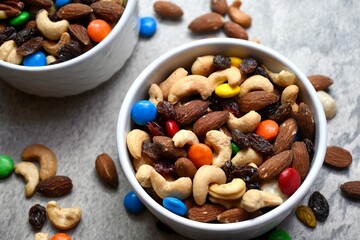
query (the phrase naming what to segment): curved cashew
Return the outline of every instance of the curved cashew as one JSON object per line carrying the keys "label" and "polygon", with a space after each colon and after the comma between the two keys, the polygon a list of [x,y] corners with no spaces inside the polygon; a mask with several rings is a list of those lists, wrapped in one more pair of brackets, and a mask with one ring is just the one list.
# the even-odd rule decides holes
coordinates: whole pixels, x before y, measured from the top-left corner
{"label": "curved cashew", "polygon": [[206,77],[210,75],[215,69],[215,67],[213,63],[213,60],[214,56],[212,55],[208,55],[204,56],[198,57],[197,58],[193,63],[191,67],[191,73],[194,75],[201,75]]}
{"label": "curved cashew", "polygon": [[236,154],[231,160],[231,161],[235,166],[246,165],[250,163],[253,163],[257,165],[255,166],[259,166],[261,165],[263,161],[263,157],[260,153],[256,151],[251,148],[245,148],[247,149],[243,149]]}
{"label": "curved cashew", "polygon": [[57,228],[63,230],[67,230],[72,228],[76,226],[80,220],[82,215],[82,211],[81,208],[77,207],[69,208],[60,208],[56,201],[49,201],[46,206],[46,210],[47,216],[50,222]]}
{"label": "curved cashew", "polygon": [[322,91],[317,91],[319,98],[324,110],[326,118],[329,119],[331,119],[336,115],[337,111],[337,106],[335,101],[329,94],[324,91],[320,90]]}
{"label": "curved cashew", "polygon": [[71,38],[70,34],[66,32],[65,32],[63,33],[62,33],[59,41],[58,42],[54,42],[49,40],[43,40],[42,45],[45,50],[50,54],[54,56],[57,56],[57,52],[61,46],[62,46],[70,42]]}
{"label": "curved cashew", "polygon": [[37,27],[39,30],[47,39],[52,40],[56,40],[60,39],[62,33],[67,32],[69,26],[69,22],[67,20],[63,20],[55,22],[51,21],[48,16],[48,12],[44,9],[43,9],[38,12],[38,13],[36,17],[36,23]]}
{"label": "curved cashew", "polygon": [[221,71],[217,71],[212,73],[208,78],[209,80],[212,84],[214,89],[218,86],[227,81],[231,86],[240,85],[240,84],[242,80],[242,76],[239,69],[236,67],[232,66],[229,68],[225,69]]}
{"label": "curved cashew", "polygon": [[230,6],[228,10],[228,14],[231,20],[236,23],[240,25],[245,28],[249,28],[251,26],[252,20],[251,16],[242,11],[238,8],[231,6]]}
{"label": "curved cashew", "polygon": [[153,103],[156,107],[159,102],[164,100],[163,94],[160,88],[157,84],[153,83],[150,87],[148,92],[149,96],[149,101]]}
{"label": "curved cashew", "polygon": [[38,161],[40,166],[40,180],[42,181],[48,178],[56,175],[57,165],[57,159],[55,155],[50,149],[45,146],[41,144],[34,144],[28,146],[22,151],[21,156],[22,160],[25,161]]}
{"label": "curved cashew", "polygon": [[283,91],[281,97],[281,104],[290,103],[292,108],[292,112],[295,114],[298,112],[299,108],[298,103],[297,105],[296,101],[299,91],[299,87],[296,85],[288,85]]}
{"label": "curved cashew", "polygon": [[230,138],[225,134],[217,130],[212,130],[206,133],[206,135],[205,143],[210,146],[214,149],[213,156],[212,165],[219,166],[217,167],[222,167],[226,161],[228,161],[231,157],[232,151]]}
{"label": "curved cashew", "polygon": [[211,184],[208,191],[209,195],[213,197],[218,199],[229,200],[233,200],[241,198],[244,194],[246,190],[246,185],[244,181],[242,179],[238,178],[234,178],[230,183],[220,184]]}
{"label": "curved cashew", "polygon": [[240,97],[247,93],[251,91],[260,90],[262,90],[268,92],[272,92],[274,91],[274,87],[270,80],[260,75],[253,75],[245,80],[240,86],[240,90],[239,97]]}
{"label": "curved cashew", "polygon": [[134,158],[138,159],[141,157],[142,149],[142,145],[145,140],[150,140],[150,135],[146,132],[142,130],[137,129],[133,129],[127,134],[126,141],[128,149],[130,153]]}
{"label": "curved cashew", "polygon": [[195,133],[190,130],[181,129],[174,135],[172,139],[174,143],[175,147],[182,147],[186,145],[187,144],[192,145],[198,143],[199,143],[199,141]]}
{"label": "curved cashew", "polygon": [[18,49],[14,40],[9,40],[5,42],[0,46],[0,60],[2,60],[10,63],[17,64],[17,65],[21,64],[23,57],[17,53],[16,49]]}
{"label": "curved cashew", "polygon": [[173,84],[184,77],[188,75],[188,72],[183,68],[179,68],[170,74],[170,75],[165,81],[161,82],[159,86],[163,94],[164,99],[167,99],[168,97],[169,91]]}
{"label": "curved cashew", "polygon": [[187,198],[191,195],[192,191],[192,180],[188,177],[181,177],[174,181],[168,181],[152,167],[144,163],[138,170],[136,174],[136,178],[143,187],[152,187],[156,193],[160,198],[171,197],[175,197],[182,200]]}
{"label": "curved cashew", "polygon": [[247,191],[246,191],[242,198],[241,205],[247,212],[253,212],[258,210],[261,208],[268,207],[277,206],[283,203],[283,202],[282,198],[272,193],[259,190],[255,189],[251,189]]}
{"label": "curved cashew", "polygon": [[168,97],[168,101],[172,104],[174,104],[182,98],[189,95],[199,93],[204,100],[211,96],[212,93],[214,89],[213,88],[209,82],[208,78],[198,75],[190,75],[181,79],[174,84],[170,89]]}
{"label": "curved cashew", "polygon": [[272,193],[280,197],[284,201],[289,198],[288,197],[288,196],[282,193],[279,187],[278,183],[278,179],[272,179],[274,180],[267,181],[262,184],[261,189],[263,191]]}
{"label": "curved cashew", "polygon": [[50,237],[48,233],[44,233],[41,232],[37,233],[35,235],[35,240],[50,240]]}
{"label": "curved cashew", "polygon": [[199,168],[194,177],[193,182],[193,196],[195,201],[197,205],[202,205],[206,202],[206,198],[208,193],[209,184],[214,183],[222,184],[226,182],[226,176],[224,171],[220,168],[216,166],[210,165],[203,165],[203,166]]}
{"label": "curved cashew", "polygon": [[223,206],[228,209],[235,208],[239,208],[241,203],[241,199],[230,200],[220,199],[210,196],[208,198],[210,202],[222,205]]}
{"label": "curved cashew", "polygon": [[296,76],[292,73],[288,71],[284,70],[280,71],[280,73],[274,73],[269,70],[265,65],[262,65],[262,66],[265,70],[270,78],[271,81],[278,86],[282,87],[286,87],[295,83]]}
{"label": "curved cashew", "polygon": [[255,111],[251,110],[251,111],[247,113],[243,116],[239,118],[237,118],[231,113],[229,114],[229,118],[227,122],[226,123],[229,129],[232,130],[237,129],[244,133],[249,133],[254,131],[257,127],[261,121],[261,115],[259,114]]}
{"label": "curved cashew", "polygon": [[16,164],[14,168],[14,172],[19,175],[22,175],[24,179],[26,184],[25,187],[25,195],[26,197],[30,197],[34,194],[36,190],[36,186],[38,185],[39,181],[39,173],[37,167],[31,162],[21,162],[17,164]]}

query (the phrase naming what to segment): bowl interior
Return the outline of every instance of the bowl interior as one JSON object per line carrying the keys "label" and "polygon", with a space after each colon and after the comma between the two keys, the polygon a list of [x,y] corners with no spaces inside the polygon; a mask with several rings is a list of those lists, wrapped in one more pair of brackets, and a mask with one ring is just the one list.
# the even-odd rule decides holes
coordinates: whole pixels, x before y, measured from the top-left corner
{"label": "bowl interior", "polygon": [[[259,235],[270,229],[280,223],[293,209],[306,194],[309,190],[317,175],[322,165],[325,154],[326,144],[326,122],[322,107],[312,86],[303,73],[289,61],[278,53],[266,47],[252,42],[235,39],[219,38],[215,39],[207,39],[195,41],[176,48],[166,53],[157,59],[144,70],[133,83],[124,99],[118,118],[117,129],[117,140],[120,162],[121,167],[127,179],[137,194],[151,212],[161,220],[165,221],[176,230],[185,235],[187,231],[191,231],[192,236],[198,234],[202,234],[205,230],[208,233],[218,233],[225,234],[233,231],[237,232],[258,230]],[[236,223],[226,224],[213,224],[196,222],[176,215],[165,209],[149,196],[137,181],[134,175],[134,170],[132,166],[132,160],[129,156],[126,145],[126,134],[134,127],[130,117],[130,112],[132,107],[137,101],[148,98],[147,92],[151,83],[159,83],[167,78],[167,76],[177,68],[182,67],[188,70],[197,57],[207,55],[221,54],[229,56],[235,56],[243,58],[251,56],[257,59],[263,63],[273,72],[278,72],[285,69],[294,73],[297,77],[296,84],[300,87],[301,98],[308,104],[312,111],[316,128],[314,146],[315,152],[308,175],[298,190],[287,200],[282,204],[269,212],[254,219]]]}

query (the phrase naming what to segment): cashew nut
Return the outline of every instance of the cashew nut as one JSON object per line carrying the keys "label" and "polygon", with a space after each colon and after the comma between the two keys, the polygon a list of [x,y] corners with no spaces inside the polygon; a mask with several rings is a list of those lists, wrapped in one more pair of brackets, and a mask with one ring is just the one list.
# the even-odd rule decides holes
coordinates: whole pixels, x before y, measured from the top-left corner
{"label": "cashew nut", "polygon": [[47,65],[49,65],[57,60],[55,56],[51,55],[47,55],[49,56],[46,56],[46,61]]}
{"label": "cashew nut", "polygon": [[80,220],[82,215],[82,211],[81,208],[77,207],[69,208],[60,208],[56,201],[49,201],[46,206],[46,210],[47,216],[50,222],[57,228],[63,230],[67,230],[72,228],[76,226]]}
{"label": "cashew nut", "polygon": [[35,240],[50,240],[50,237],[48,233],[44,233],[41,232],[37,233],[35,235]]}
{"label": "cashew nut", "polygon": [[210,146],[214,149],[213,153],[213,157],[212,164],[213,165],[220,167],[222,167],[226,161],[230,160],[232,152],[231,143],[230,138],[225,134],[217,130],[212,130],[206,133],[206,135],[205,143]]}
{"label": "cashew nut", "polygon": [[250,163],[253,163],[257,165],[255,166],[259,166],[261,165],[263,161],[263,157],[260,153],[256,151],[251,148],[245,148],[238,152],[231,160],[231,161],[235,166],[246,165]]}
{"label": "cashew nut", "polygon": [[246,191],[242,198],[241,205],[247,212],[253,212],[265,207],[268,207],[277,206],[283,203],[283,202],[282,198],[272,193],[259,190],[255,189],[251,189],[247,191]]}
{"label": "cashew nut", "polygon": [[234,178],[230,183],[220,184],[211,184],[209,187],[208,191],[209,195],[213,197],[214,198],[226,200],[233,200],[240,199],[244,194],[246,190],[246,185],[244,181],[242,179],[238,178]]}
{"label": "cashew nut", "polygon": [[199,205],[203,205],[206,201],[206,199],[208,192],[209,185],[212,183],[224,184],[226,181],[226,176],[224,171],[220,168],[216,166],[210,165],[204,165],[199,168],[194,177],[193,182],[193,195],[195,202]]}
{"label": "cashew nut", "polygon": [[52,40],[56,40],[60,39],[62,33],[66,32],[68,31],[69,23],[66,19],[55,22],[53,22],[49,19],[48,14],[48,13],[45,9],[41,9],[38,13],[36,17],[36,23],[37,27],[39,30],[47,39]]}
{"label": "cashew nut", "polygon": [[38,161],[40,166],[40,180],[42,181],[48,178],[56,175],[57,165],[57,159],[55,155],[50,149],[45,146],[41,144],[34,144],[28,146],[22,151],[21,156],[22,160],[25,161]]}
{"label": "cashew nut", "polygon": [[153,103],[156,107],[159,102],[164,100],[163,94],[160,88],[157,84],[153,83],[150,87],[148,92],[149,96],[149,101]]}
{"label": "cashew nut", "polygon": [[130,153],[134,158],[139,159],[141,156],[142,149],[142,145],[145,140],[150,140],[150,135],[146,132],[142,130],[138,129],[133,129],[127,134],[126,141],[128,149]]}
{"label": "cashew nut", "polygon": [[199,143],[199,141],[195,133],[190,130],[181,129],[174,135],[172,139],[175,147],[182,147],[186,145],[186,144],[191,145],[198,143]]}
{"label": "cashew nut", "polygon": [[60,47],[70,42],[71,41],[71,37],[69,33],[65,32],[64,31],[61,35],[60,39],[58,42],[54,42],[49,40],[43,40],[42,45],[45,50],[50,54],[54,56],[57,56],[57,53]]}
{"label": "cashew nut", "polygon": [[23,57],[17,53],[16,49],[18,49],[14,40],[9,40],[5,42],[0,46],[0,60],[18,65],[21,64]]}
{"label": "cashew nut", "polygon": [[147,164],[142,164],[138,169],[135,175],[136,177],[136,178],[140,184],[142,186],[147,188],[152,186],[151,181],[151,173],[154,169],[153,167]]}
{"label": "cashew nut", "polygon": [[26,197],[30,197],[34,194],[36,190],[36,186],[38,185],[39,181],[39,173],[37,168],[36,165],[31,162],[21,162],[17,164],[16,164],[14,168],[14,172],[19,175],[22,175],[24,179],[26,184],[25,187],[25,195]]}
{"label": "cashew nut", "polygon": [[228,14],[231,20],[236,23],[240,25],[245,28],[249,28],[251,26],[252,20],[251,16],[246,13],[242,11],[238,8],[236,7],[230,6],[228,10]]}
{"label": "cashew nut", "polygon": [[272,179],[274,180],[267,181],[262,184],[261,189],[263,191],[272,193],[280,197],[284,202],[287,198],[288,200],[288,195],[283,194],[280,189],[278,183],[278,179]]}
{"label": "cashew nut", "polygon": [[290,103],[292,108],[292,112],[295,114],[298,112],[299,108],[298,103],[297,105],[296,101],[299,91],[299,87],[296,85],[290,85],[286,87],[285,87],[282,93],[281,98],[281,104]]}
{"label": "cashew nut", "polygon": [[174,84],[172,86],[169,91],[168,100],[171,104],[174,104],[182,98],[186,96],[197,93],[201,95],[202,99],[204,100],[211,96],[212,93],[214,89],[213,88],[209,82],[208,78],[198,75],[190,75],[181,79]]}
{"label": "cashew nut", "polygon": [[229,118],[227,122],[226,123],[229,129],[232,130],[237,129],[244,133],[249,133],[254,131],[257,127],[261,121],[261,115],[259,114],[255,111],[251,110],[251,111],[247,113],[243,116],[239,118],[235,117],[232,113],[229,114]]}
{"label": "cashew nut", "polygon": [[320,90],[322,91],[317,91],[319,98],[324,110],[326,118],[328,119],[332,119],[336,114],[338,109],[335,101],[329,94],[324,91]]}
{"label": "cashew nut", "polygon": [[278,86],[286,88],[284,87],[286,87],[295,83],[296,76],[292,73],[288,71],[284,70],[281,70],[280,73],[274,73],[269,70],[265,65],[262,65],[262,66],[265,70],[270,78],[271,81]]}
{"label": "cashew nut", "polygon": [[235,208],[239,208],[241,203],[241,199],[229,200],[220,199],[210,196],[208,198],[210,202],[222,205],[223,206],[228,209]]}
{"label": "cashew nut", "polygon": [[170,75],[165,81],[161,82],[159,86],[163,94],[164,99],[167,99],[168,97],[169,91],[173,84],[184,77],[188,75],[188,72],[183,68],[179,68],[170,74]]}
{"label": "cashew nut", "polygon": [[214,89],[218,86],[227,81],[231,86],[240,85],[240,84],[242,80],[242,76],[239,69],[236,67],[232,66],[229,68],[227,68],[221,71],[217,71],[212,73],[208,78],[212,85],[213,85],[213,89]]}
{"label": "cashew nut", "polygon": [[260,75],[253,75],[245,80],[240,86],[240,90],[239,97],[240,97],[247,93],[251,91],[262,90],[268,92],[272,92],[274,91],[274,87],[270,80]]}
{"label": "cashew nut", "polygon": [[201,75],[206,77],[210,75],[215,69],[215,67],[213,63],[213,60],[214,56],[210,55],[205,56],[197,57],[197,58],[193,63],[191,67],[191,73],[194,75]]}

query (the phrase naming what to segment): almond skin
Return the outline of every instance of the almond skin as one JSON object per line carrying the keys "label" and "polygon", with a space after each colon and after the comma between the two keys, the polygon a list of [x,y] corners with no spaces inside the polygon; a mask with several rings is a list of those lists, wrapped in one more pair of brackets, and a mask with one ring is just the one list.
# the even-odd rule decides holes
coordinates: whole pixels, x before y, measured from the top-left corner
{"label": "almond skin", "polygon": [[255,217],[261,215],[260,211],[256,211],[251,213],[246,211],[242,208],[232,208],[234,209],[230,209],[223,212],[217,216],[217,220],[221,223],[229,223],[238,222],[250,219]]}
{"label": "almond skin", "polygon": [[193,162],[187,158],[182,157],[182,158],[177,159],[175,163],[175,170],[178,176],[181,177],[190,177],[192,180],[197,170]]}
{"label": "almond skin", "polygon": [[39,192],[48,197],[58,197],[66,195],[70,193],[72,189],[73,185],[71,180],[69,177],[63,176],[53,176],[46,179],[39,183],[36,189],[38,193]]}
{"label": "almond skin", "polygon": [[98,174],[104,183],[105,183],[109,186],[115,189],[118,187],[119,183],[117,170],[115,165],[112,159],[108,154],[104,153],[99,155],[96,159],[95,163],[95,167]]}
{"label": "almond skin", "polygon": [[287,150],[273,156],[260,165],[258,171],[260,179],[264,180],[268,180],[273,178],[280,174],[280,172],[291,165],[293,158],[293,154],[291,150]]}
{"label": "almond skin", "polygon": [[153,6],[155,12],[160,16],[164,18],[173,19],[173,20],[180,19],[183,15],[183,11],[179,6],[174,3],[166,1],[156,1]]}
{"label": "almond skin", "polygon": [[223,16],[227,13],[228,9],[228,5],[226,0],[211,0],[211,8],[212,12],[215,12],[221,14]]}
{"label": "almond skin", "polygon": [[311,76],[307,76],[307,77],[315,89],[317,91],[324,90],[326,89],[334,83],[334,80],[324,75],[309,75]]}
{"label": "almond skin", "polygon": [[343,193],[343,194],[352,199],[360,201],[360,181],[348,181],[350,182],[346,182],[341,185],[340,188]]}
{"label": "almond skin", "polygon": [[211,112],[206,114],[200,118],[194,123],[193,128],[193,132],[200,138],[205,137],[206,133],[211,130],[215,130],[220,128],[224,123],[226,123],[229,117],[229,112],[225,111],[214,111],[216,112]]}
{"label": "almond skin", "polygon": [[218,30],[222,27],[224,23],[224,19],[223,16],[217,13],[211,12],[213,13],[208,13],[200,16],[194,19],[188,26],[189,30],[190,30],[194,33],[201,33],[214,32]]}
{"label": "almond skin", "polygon": [[325,158],[325,163],[333,167],[341,169],[346,168],[352,163],[352,156],[350,152],[345,149],[341,147],[335,146],[328,146],[326,151]]}
{"label": "almond skin", "polygon": [[68,29],[70,34],[70,35],[74,37],[84,45],[88,45],[92,42],[91,41],[88,34],[87,33],[87,29],[83,26],[79,24],[70,24]]}
{"label": "almond skin", "polygon": [[187,125],[195,121],[206,113],[206,111],[209,106],[209,101],[197,100],[193,100],[181,105],[180,103],[176,104],[174,108],[175,114],[175,118],[176,122],[182,126],[183,126]]}
{"label": "almond skin", "polygon": [[313,116],[311,110],[309,106],[303,102],[302,102],[298,105],[299,107],[298,112],[296,118],[297,116],[297,122],[300,130],[300,134],[303,140],[307,138],[311,140],[313,140],[315,131],[315,124],[313,118]]}
{"label": "almond skin", "polygon": [[93,3],[89,6],[93,9],[94,14],[98,17],[108,22],[114,22],[118,20],[121,16],[124,11],[124,7],[119,4],[116,3],[111,1],[98,1]]}
{"label": "almond skin", "polygon": [[297,141],[293,143],[291,149],[293,152],[293,156],[292,167],[296,169],[300,173],[301,179],[302,181],[305,178],[309,171],[310,165],[310,159],[309,154],[306,147],[305,143]]}
{"label": "almond skin", "polygon": [[56,14],[59,18],[69,20],[71,20],[79,18],[84,17],[93,12],[93,9],[89,6],[85,4],[77,3],[72,3],[65,5],[58,10]]}
{"label": "almond skin", "polygon": [[196,206],[189,209],[188,211],[188,215],[189,219],[200,222],[211,222],[217,220],[217,216],[223,212],[226,211],[226,208],[220,205],[214,204],[205,204],[201,206]]}
{"label": "almond skin", "polygon": [[223,27],[224,32],[228,37],[232,38],[236,38],[246,40],[248,40],[248,35],[246,31],[243,27],[236,23],[229,21],[227,23],[226,21]]}
{"label": "almond skin", "polygon": [[153,137],[153,143],[154,143],[156,148],[157,148],[158,153],[167,158],[170,160],[175,161],[180,158],[183,157],[187,157],[187,151],[183,148],[175,147],[174,143],[171,138],[170,138],[166,136],[157,136]]}
{"label": "almond skin", "polygon": [[238,101],[240,109],[240,111],[245,112],[249,112],[252,110],[256,111],[261,109],[265,107],[278,101],[279,99],[278,95],[275,94],[270,92],[262,91],[253,91],[247,93],[240,97]]}
{"label": "almond skin", "polygon": [[286,120],[281,124],[280,123],[278,134],[275,140],[274,141],[274,153],[277,154],[285,150],[286,150],[290,149],[295,139],[297,131],[297,125],[296,121],[292,118],[290,118]]}

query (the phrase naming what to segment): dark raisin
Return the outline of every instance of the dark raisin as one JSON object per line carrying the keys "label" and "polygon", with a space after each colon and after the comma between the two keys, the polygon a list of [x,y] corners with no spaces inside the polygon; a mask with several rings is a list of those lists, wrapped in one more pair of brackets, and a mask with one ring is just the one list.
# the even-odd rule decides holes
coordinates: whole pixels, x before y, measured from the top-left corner
{"label": "dark raisin", "polygon": [[31,54],[39,50],[42,46],[43,37],[35,37],[24,43],[19,47],[16,50],[19,55],[26,56]]}
{"label": "dark raisin", "polygon": [[70,42],[60,47],[58,51],[57,52],[58,55],[61,60],[66,61],[74,58],[78,56],[82,53],[81,49],[81,45],[76,41],[75,40],[71,40]]}
{"label": "dark raisin", "polygon": [[36,204],[30,208],[28,215],[29,215],[29,222],[33,227],[37,229],[41,229],[46,219],[46,211],[45,207],[41,206],[40,204]]}
{"label": "dark raisin", "polygon": [[256,59],[249,57],[243,59],[240,65],[240,70],[242,74],[249,74],[253,73],[256,69],[258,65],[258,63]]}
{"label": "dark raisin", "polygon": [[213,93],[210,98],[210,101],[209,108],[214,111],[221,111],[223,110],[221,104],[221,98],[219,97],[214,93]]}
{"label": "dark raisin", "polygon": [[5,42],[11,40],[13,40],[15,38],[16,34],[16,30],[15,28],[11,26],[7,26],[0,34],[0,45],[1,45]]}
{"label": "dark raisin", "polygon": [[156,171],[162,175],[170,175],[175,174],[175,164],[173,163],[168,162],[164,161],[159,161],[161,162],[155,163],[154,168]]}
{"label": "dark raisin", "polygon": [[316,191],[310,196],[309,200],[308,205],[313,211],[317,220],[319,221],[323,221],[328,217],[329,213],[329,205],[326,199],[320,192]]}
{"label": "dark raisin", "polygon": [[239,130],[238,129],[234,129],[232,132],[232,137],[234,142],[241,148],[248,148],[250,147],[250,143],[246,135]]}
{"label": "dark raisin", "polygon": [[274,113],[269,115],[269,119],[276,121],[277,123],[281,123],[292,116],[292,111],[291,104],[289,103],[284,103],[286,104],[281,104],[276,110]]}
{"label": "dark raisin", "polygon": [[161,158],[160,154],[158,152],[156,146],[155,148],[155,144],[148,140],[145,140],[142,145],[142,156],[143,154],[152,159],[155,161],[159,161]]}
{"label": "dark raisin", "polygon": [[261,185],[260,186],[260,181],[257,169],[250,166],[244,166],[246,165],[240,166],[236,166],[230,161],[226,161],[223,167],[225,173],[227,177],[227,182],[231,182],[234,178],[240,178],[245,182],[247,190],[248,189],[260,189]]}
{"label": "dark raisin", "polygon": [[235,98],[223,98],[222,100],[221,98],[220,104],[222,108],[222,110],[227,111],[231,113],[235,116],[238,117],[240,113],[240,108],[238,103]]}
{"label": "dark raisin", "polygon": [[254,72],[252,73],[255,75],[260,75],[264,77],[269,78],[268,74],[267,73],[264,68],[260,67],[262,66],[257,66]]}
{"label": "dark raisin", "polygon": [[164,136],[166,135],[164,129],[160,124],[155,121],[150,121],[152,122],[149,122],[146,126],[150,133],[154,136]]}
{"label": "dark raisin", "polygon": [[250,147],[256,151],[266,155],[273,155],[274,153],[274,149],[273,145],[262,137],[254,133],[249,133],[245,136],[247,137],[249,142],[250,142]]}
{"label": "dark raisin", "polygon": [[167,101],[160,101],[157,105],[157,112],[165,119],[174,119],[175,117],[175,115],[174,106]]}
{"label": "dark raisin", "polygon": [[222,55],[215,55],[213,59],[213,63],[216,68],[222,70],[230,67],[231,66],[231,62],[230,58]]}
{"label": "dark raisin", "polygon": [[306,147],[307,150],[309,155],[310,159],[312,159],[314,152],[314,145],[312,141],[313,140],[308,139],[304,139],[303,142],[305,143]]}
{"label": "dark raisin", "polygon": [[35,37],[38,35],[38,31],[36,29],[32,28],[25,28],[21,30],[16,34],[16,35],[14,39],[15,42],[18,47],[22,45],[25,41],[26,42]]}
{"label": "dark raisin", "polygon": [[269,117],[270,116],[274,114],[277,109],[280,105],[280,103],[281,102],[277,101],[276,102],[265,107],[257,111],[261,116],[261,119],[268,119]]}

